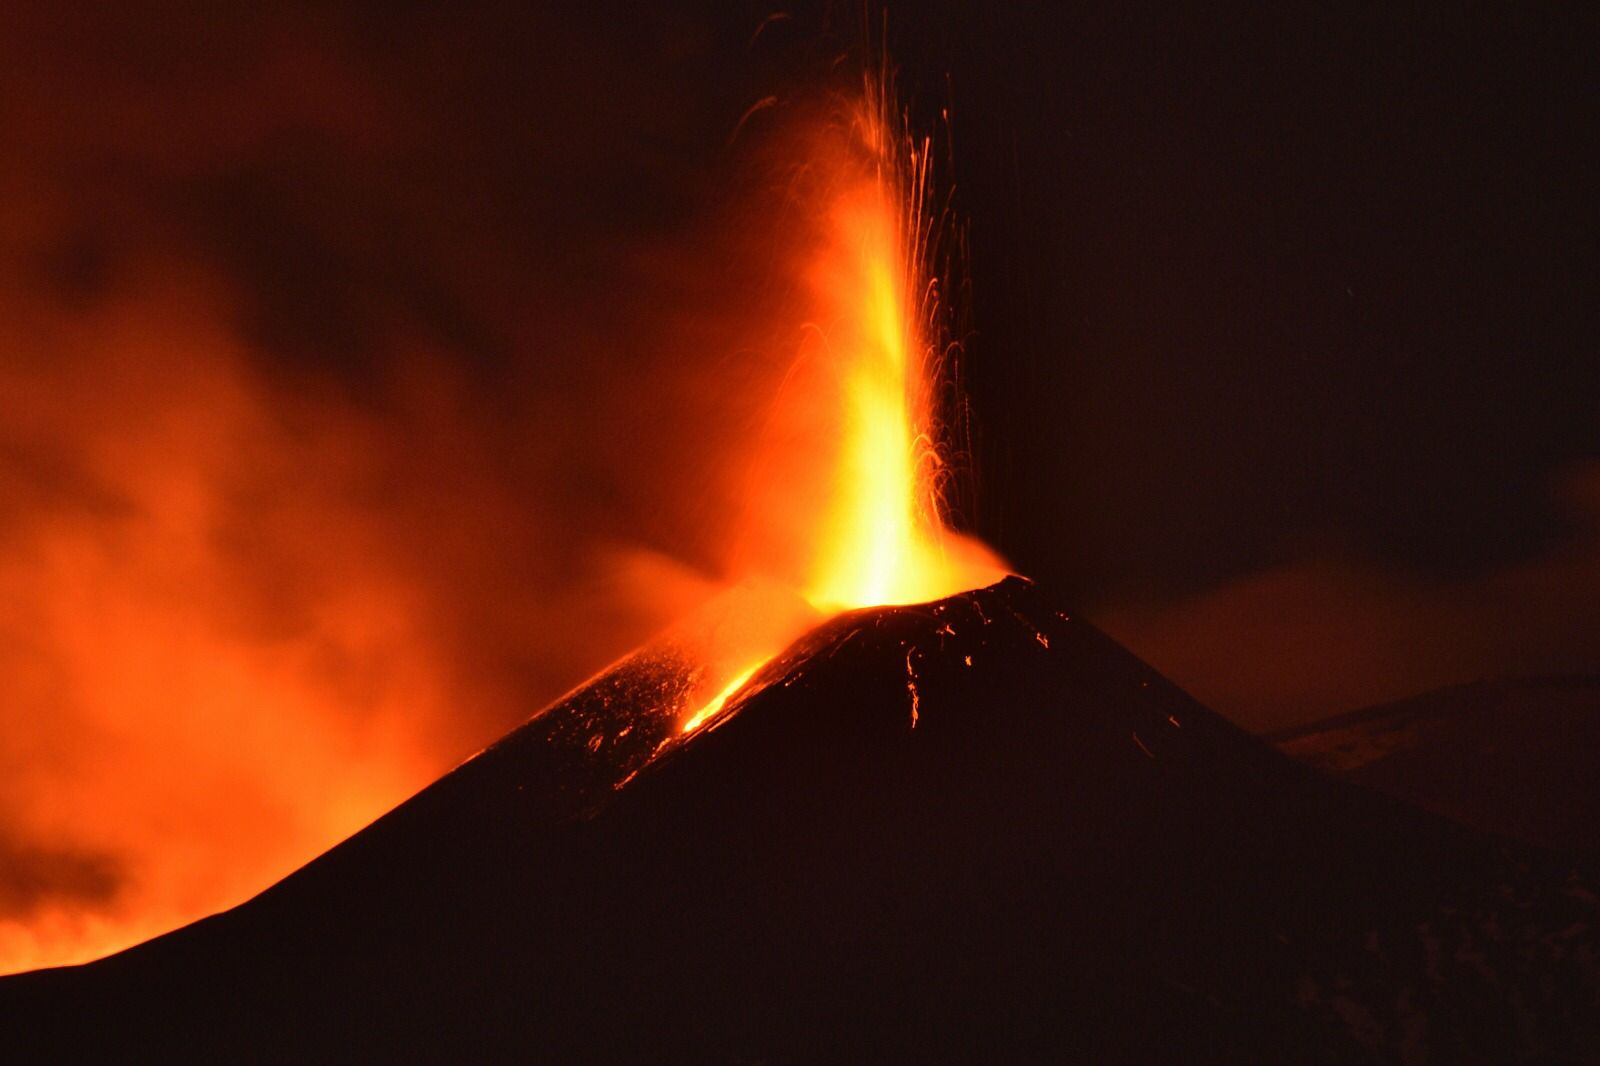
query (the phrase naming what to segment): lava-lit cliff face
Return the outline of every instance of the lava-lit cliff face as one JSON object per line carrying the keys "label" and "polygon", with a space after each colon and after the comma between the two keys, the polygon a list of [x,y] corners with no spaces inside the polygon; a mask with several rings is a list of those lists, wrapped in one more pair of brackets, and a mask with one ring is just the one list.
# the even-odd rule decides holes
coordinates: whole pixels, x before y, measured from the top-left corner
{"label": "lava-lit cliff face", "polygon": [[425,1057],[746,1061],[986,1059],[1091,1053],[1104,1059],[1353,1060],[1415,1048],[1445,1060],[1506,1061],[1541,1048],[1559,1057],[1595,1031],[1595,897],[1581,872],[1501,849],[1378,796],[1325,780],[1227,725],[1023,579],[932,603],[845,614],[812,631],[764,667],[700,730],[683,732],[684,674],[670,650],[649,649],[563,700],[345,843],[243,906],[97,964],[0,980],[0,1026],[42,1058],[92,1051],[178,1058]]}

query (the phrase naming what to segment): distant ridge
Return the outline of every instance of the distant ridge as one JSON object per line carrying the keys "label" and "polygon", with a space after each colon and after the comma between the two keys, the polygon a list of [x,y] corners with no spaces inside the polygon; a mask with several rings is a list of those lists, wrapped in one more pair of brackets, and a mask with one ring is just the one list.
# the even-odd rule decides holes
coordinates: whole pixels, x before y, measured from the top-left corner
{"label": "distant ridge", "polygon": [[1486,678],[1440,687],[1397,699],[1370,705],[1323,719],[1256,734],[1269,743],[1279,744],[1312,734],[1327,732],[1366,721],[1398,715],[1435,713],[1439,710],[1454,709],[1458,700],[1494,693],[1556,689],[1592,689],[1600,699],[1600,674],[1573,673]]}
{"label": "distant ridge", "polygon": [[1282,751],[1330,774],[1411,802],[1480,831],[1560,850],[1600,850],[1600,675],[1574,674],[1486,680],[1448,687],[1263,736]]}

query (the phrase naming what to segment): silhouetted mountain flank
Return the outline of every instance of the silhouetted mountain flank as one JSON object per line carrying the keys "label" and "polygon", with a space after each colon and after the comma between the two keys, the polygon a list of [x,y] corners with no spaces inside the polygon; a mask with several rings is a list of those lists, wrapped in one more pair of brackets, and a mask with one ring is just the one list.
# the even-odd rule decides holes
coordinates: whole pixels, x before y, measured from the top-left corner
{"label": "silhouetted mountain flank", "polygon": [[720,724],[681,742],[648,711],[653,664],[636,661],[559,703],[351,839],[244,905],[98,963],[0,980],[0,1030],[23,1056],[228,1061],[271,1059],[783,1062],[917,1060],[1012,1061],[1092,1055],[1097,1061],[1502,1061],[1575,1057],[1596,1039],[1596,880],[1571,862],[1474,835],[1376,793],[1330,780],[1227,724],[1023,579],[927,605],[853,613],[821,626],[764,669]]}
{"label": "silhouetted mountain flank", "polygon": [[1600,850],[1600,675],[1484,681],[1446,688],[1268,736],[1281,750],[1336,776],[1388,793],[1480,830],[1557,849]]}

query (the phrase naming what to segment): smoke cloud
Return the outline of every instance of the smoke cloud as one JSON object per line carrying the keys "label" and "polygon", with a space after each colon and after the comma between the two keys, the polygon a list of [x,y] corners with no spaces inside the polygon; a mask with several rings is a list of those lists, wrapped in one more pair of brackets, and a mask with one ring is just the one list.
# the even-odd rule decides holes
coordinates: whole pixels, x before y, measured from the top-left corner
{"label": "smoke cloud", "polygon": [[527,12],[513,25],[486,13],[435,26],[421,11],[204,13],[189,6],[94,17],[22,3],[0,23],[0,492],[0,972],[86,959],[244,899],[372,818],[721,588],[744,439],[776,381],[758,315],[782,288],[754,201],[723,196],[738,176],[722,148],[752,93],[694,72],[697,55],[724,47],[661,16],[596,35]]}

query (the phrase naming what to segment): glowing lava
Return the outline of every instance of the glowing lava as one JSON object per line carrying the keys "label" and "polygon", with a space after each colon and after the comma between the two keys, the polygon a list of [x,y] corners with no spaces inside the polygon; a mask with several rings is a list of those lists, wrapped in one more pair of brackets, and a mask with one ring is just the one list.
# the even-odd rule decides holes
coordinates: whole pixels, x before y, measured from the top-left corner
{"label": "glowing lava", "polygon": [[822,610],[930,600],[958,589],[961,582],[948,573],[930,473],[940,465],[928,433],[927,386],[917,359],[925,347],[913,331],[916,324],[906,297],[905,255],[886,183],[881,180],[849,193],[835,209],[836,243],[818,270],[825,294],[838,309],[830,329],[830,345],[840,373],[841,437],[834,463],[833,504],[828,508],[804,592]]}
{"label": "glowing lava", "polygon": [[[924,213],[929,144],[900,137],[883,103],[884,95],[870,89],[843,124],[831,126],[811,145],[812,169],[826,171],[823,219],[814,253],[803,269],[812,314],[780,396],[774,421],[786,428],[774,445],[786,454],[760,465],[758,494],[783,496],[778,522],[806,530],[783,575],[824,616],[856,608],[931,601],[999,580],[1006,571],[987,548],[946,528],[942,494],[947,466],[937,447],[935,388],[942,359],[940,286],[926,259],[933,223]],[[772,647],[764,658],[711,672],[733,679],[685,719],[685,733],[713,719],[778,647]]]}
{"label": "glowing lava", "polygon": [[730,681],[714,696],[695,712],[684,726],[684,732],[692,732],[705,722],[720,712],[735,693],[747,683],[762,663],[758,663],[749,667],[737,675]]}
{"label": "glowing lava", "polygon": [[821,611],[929,601],[999,579],[1004,569],[982,546],[945,528],[941,488],[947,466],[936,445],[937,413],[932,399],[942,360],[940,283],[926,259],[934,222],[924,216],[929,144],[898,135],[880,93],[870,89],[853,112],[836,165],[842,175],[828,209],[824,239],[807,273],[818,316],[801,358],[819,363],[824,373],[810,376],[835,406],[834,447],[819,442],[815,452],[831,459],[824,481],[825,495],[802,587],[804,595]]}

